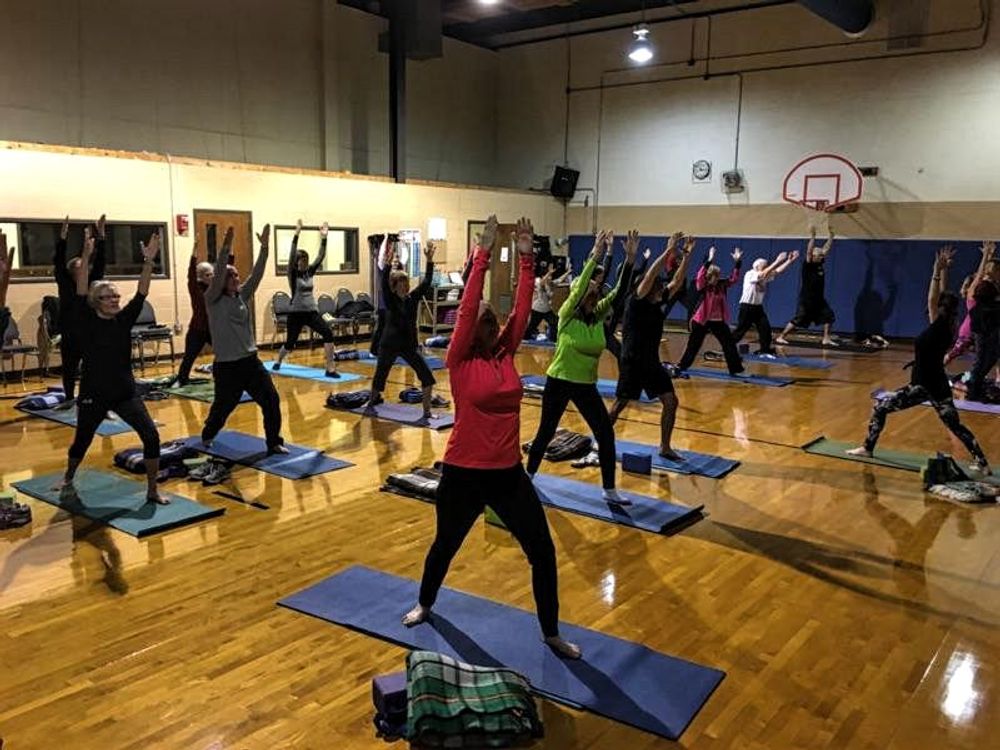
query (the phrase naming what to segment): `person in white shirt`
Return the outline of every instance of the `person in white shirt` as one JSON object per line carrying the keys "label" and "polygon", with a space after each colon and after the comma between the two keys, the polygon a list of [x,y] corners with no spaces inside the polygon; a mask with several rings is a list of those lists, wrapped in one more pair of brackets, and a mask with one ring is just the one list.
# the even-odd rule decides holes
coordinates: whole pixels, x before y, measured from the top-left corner
{"label": "person in white shirt", "polygon": [[799,254],[796,250],[790,254],[782,251],[770,265],[764,258],[757,258],[744,276],[742,295],[740,301],[737,326],[733,332],[733,339],[738,343],[752,326],[756,328],[759,341],[759,354],[772,357],[776,355],[772,345],[772,334],[771,325],[763,306],[767,285],[797,260]]}
{"label": "person in white shirt", "polygon": [[553,284],[561,282],[568,276],[568,272],[554,282],[552,278],[555,268],[551,264],[544,275],[535,277],[530,319],[524,336],[525,340],[535,340],[539,335],[539,325],[543,320],[547,325],[546,337],[548,341],[554,342],[556,338],[558,319],[552,308]]}

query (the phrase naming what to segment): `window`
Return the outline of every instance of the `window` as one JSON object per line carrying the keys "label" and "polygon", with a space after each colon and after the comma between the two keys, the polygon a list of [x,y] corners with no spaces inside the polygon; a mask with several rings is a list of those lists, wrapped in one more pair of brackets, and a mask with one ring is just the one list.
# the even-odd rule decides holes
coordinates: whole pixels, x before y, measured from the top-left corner
{"label": "window", "polygon": [[[355,228],[330,227],[327,239],[327,250],[323,265],[318,269],[317,274],[341,274],[358,272],[358,248],[359,230]],[[274,233],[276,270],[278,274],[286,274],[291,245],[295,232],[295,226],[282,225],[274,227]],[[304,226],[300,234],[297,248],[309,253],[310,263],[314,262],[318,256],[321,238],[318,226]]]}
{"label": "window", "polygon": [[[57,241],[61,232],[62,220],[32,220],[0,219],[0,229],[8,235],[8,243],[16,247],[12,279],[17,280],[41,280],[50,281],[53,277],[53,260]],[[159,230],[161,238],[161,249],[154,266],[154,277],[167,278],[168,261],[167,230],[166,224],[153,222],[110,222],[106,223],[106,240],[105,247],[106,267],[105,276],[109,278],[136,278],[141,274],[143,262],[139,242],[146,243],[154,231]],[[67,238],[67,259],[77,257],[82,250],[85,222],[71,222]]]}

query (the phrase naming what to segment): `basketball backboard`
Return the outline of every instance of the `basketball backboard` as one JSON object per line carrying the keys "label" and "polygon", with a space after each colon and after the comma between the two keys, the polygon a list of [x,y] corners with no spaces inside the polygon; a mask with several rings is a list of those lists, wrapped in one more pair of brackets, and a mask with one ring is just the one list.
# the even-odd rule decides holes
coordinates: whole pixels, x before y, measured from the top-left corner
{"label": "basketball backboard", "polygon": [[862,176],[854,164],[845,158],[834,154],[819,154],[803,159],[788,172],[783,184],[783,196],[785,201],[813,209],[829,212],[847,204],[859,202],[862,194]]}

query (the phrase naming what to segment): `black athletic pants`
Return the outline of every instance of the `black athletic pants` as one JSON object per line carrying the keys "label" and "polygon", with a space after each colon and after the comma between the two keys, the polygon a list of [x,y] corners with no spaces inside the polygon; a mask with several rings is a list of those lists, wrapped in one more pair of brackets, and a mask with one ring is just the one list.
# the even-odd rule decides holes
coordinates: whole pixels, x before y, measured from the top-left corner
{"label": "black athletic pants", "polygon": [[621,344],[615,333],[616,324],[605,324],[604,328],[606,343],[606,349],[613,355],[620,366],[621,350]]}
{"label": "black athletic pants", "polygon": [[486,505],[490,506],[522,547],[532,568],[532,581],[537,613],[544,637],[558,636],[558,590],[555,551],[544,511],[536,491],[520,464],[508,469],[470,469],[444,464],[436,501],[436,536],[426,558],[418,602],[426,608],[432,607],[454,556],[460,548],[466,536]]}
{"label": "black athletic pants", "polygon": [[379,351],[379,346],[384,329],[386,313],[385,309],[378,309],[376,313],[376,323],[372,335],[370,345],[370,351],[372,355],[378,355]]}
{"label": "black athletic pants", "polygon": [[1000,358],[1000,331],[993,331],[985,334],[975,333],[974,337],[976,354],[968,385],[967,398],[973,401],[982,401],[984,397],[984,388],[987,377]]}
{"label": "black athletic pants", "polygon": [[542,410],[539,427],[529,453],[527,472],[533,475],[537,472],[549,444],[554,436],[560,421],[570,401],[577,407],[598,443],[598,451],[604,489],[613,489],[615,485],[616,455],[614,430],[607,410],[595,384],[581,384],[549,376],[546,380],[542,400]]}
{"label": "black athletic pants", "polygon": [[389,372],[397,357],[402,358],[415,372],[423,389],[435,385],[436,381],[428,365],[420,353],[414,348],[399,349],[392,341],[384,341],[380,348],[372,387],[373,391],[380,393],[384,392]]}
{"label": "black athletic pants", "polygon": [[190,373],[196,358],[199,356],[204,347],[212,343],[210,331],[193,328],[189,327],[185,337],[185,352],[179,369],[177,383],[183,385],[187,383],[190,377]]}
{"label": "black athletic pants", "polygon": [[744,368],[736,347],[733,335],[726,323],[722,321],[707,321],[703,324],[691,321],[691,330],[685,351],[677,366],[681,370],[686,370],[690,368],[701,348],[707,334],[711,332],[721,345],[730,374],[734,375],[742,372]]}
{"label": "black athletic pants", "polygon": [[330,343],[334,342],[334,336],[329,326],[318,311],[293,311],[288,313],[287,320],[287,338],[284,346],[287,351],[293,350],[304,327],[308,327],[320,335],[324,343]]}
{"label": "black athletic pants", "polygon": [[267,448],[270,450],[284,442],[280,434],[282,422],[279,397],[269,375],[257,355],[254,354],[232,362],[215,362],[212,367],[215,386],[215,396],[202,432],[202,441],[211,441],[222,430],[228,417],[240,402],[242,394],[245,390],[262,410]]}
{"label": "black athletic pants", "polygon": [[524,339],[534,339],[539,332],[539,326],[542,321],[547,322],[547,330],[546,334],[549,341],[555,341],[557,332],[558,322],[558,317],[553,311],[543,312],[532,310],[529,319],[529,323],[524,335]]}
{"label": "black athletic pants", "polygon": [[106,416],[108,411],[114,411],[118,416],[138,433],[143,445],[143,454],[145,459],[155,459],[160,457],[160,438],[155,424],[148,412],[142,399],[138,396],[118,401],[106,401],[81,394],[77,404],[77,425],[74,440],[69,449],[68,454],[71,459],[82,460],[91,444],[98,428]]}
{"label": "black athletic pants", "polygon": [[766,354],[773,354],[772,341],[772,331],[770,322],[762,305],[741,303],[739,307],[738,322],[732,334],[734,343],[738,344],[749,330],[751,326],[755,327],[758,335],[760,352]]}
{"label": "black athletic pants", "polygon": [[67,400],[74,398],[76,385],[82,354],[73,336],[67,335],[66,330],[70,327],[68,323],[60,328],[63,331],[59,346],[61,361],[61,372],[63,387]]}

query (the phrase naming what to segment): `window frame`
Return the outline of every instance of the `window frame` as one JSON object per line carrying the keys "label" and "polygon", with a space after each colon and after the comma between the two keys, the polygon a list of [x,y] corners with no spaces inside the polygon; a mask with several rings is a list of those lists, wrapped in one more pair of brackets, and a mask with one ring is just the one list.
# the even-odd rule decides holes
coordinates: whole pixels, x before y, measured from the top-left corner
{"label": "window frame", "polygon": [[[169,222],[153,220],[106,220],[106,227],[142,225],[160,227],[160,250],[159,255],[161,272],[154,271],[152,279],[171,280],[170,246]],[[54,219],[41,217],[25,218],[0,217],[0,224],[17,224],[17,237],[15,242],[8,238],[8,244],[17,247],[17,259],[20,263],[23,244],[23,224],[52,224],[61,228],[65,218]],[[10,277],[10,284],[51,284],[56,282],[51,261],[45,266],[28,266],[28,268],[48,268],[47,275],[23,275],[24,267],[12,269]],[[134,274],[117,274],[109,272],[112,267],[109,263],[104,279],[120,281],[139,280],[141,272]],[[69,225],[96,225],[96,220],[83,220],[70,218]],[[67,247],[67,259],[79,257],[79,252],[71,252]]]}
{"label": "window frame", "polygon": [[[321,268],[316,272],[316,276],[332,276],[355,275],[360,273],[360,231],[359,227],[333,226],[328,226],[329,232],[339,231],[344,233],[349,238],[353,232],[354,241],[353,242],[354,268],[346,270],[325,270]],[[278,230],[286,231],[291,230],[293,234],[298,225],[275,224],[273,228],[274,266],[275,273],[280,277],[286,276],[288,272],[288,263],[280,264],[278,250]],[[304,225],[301,230],[306,230],[319,232],[320,225]]]}

